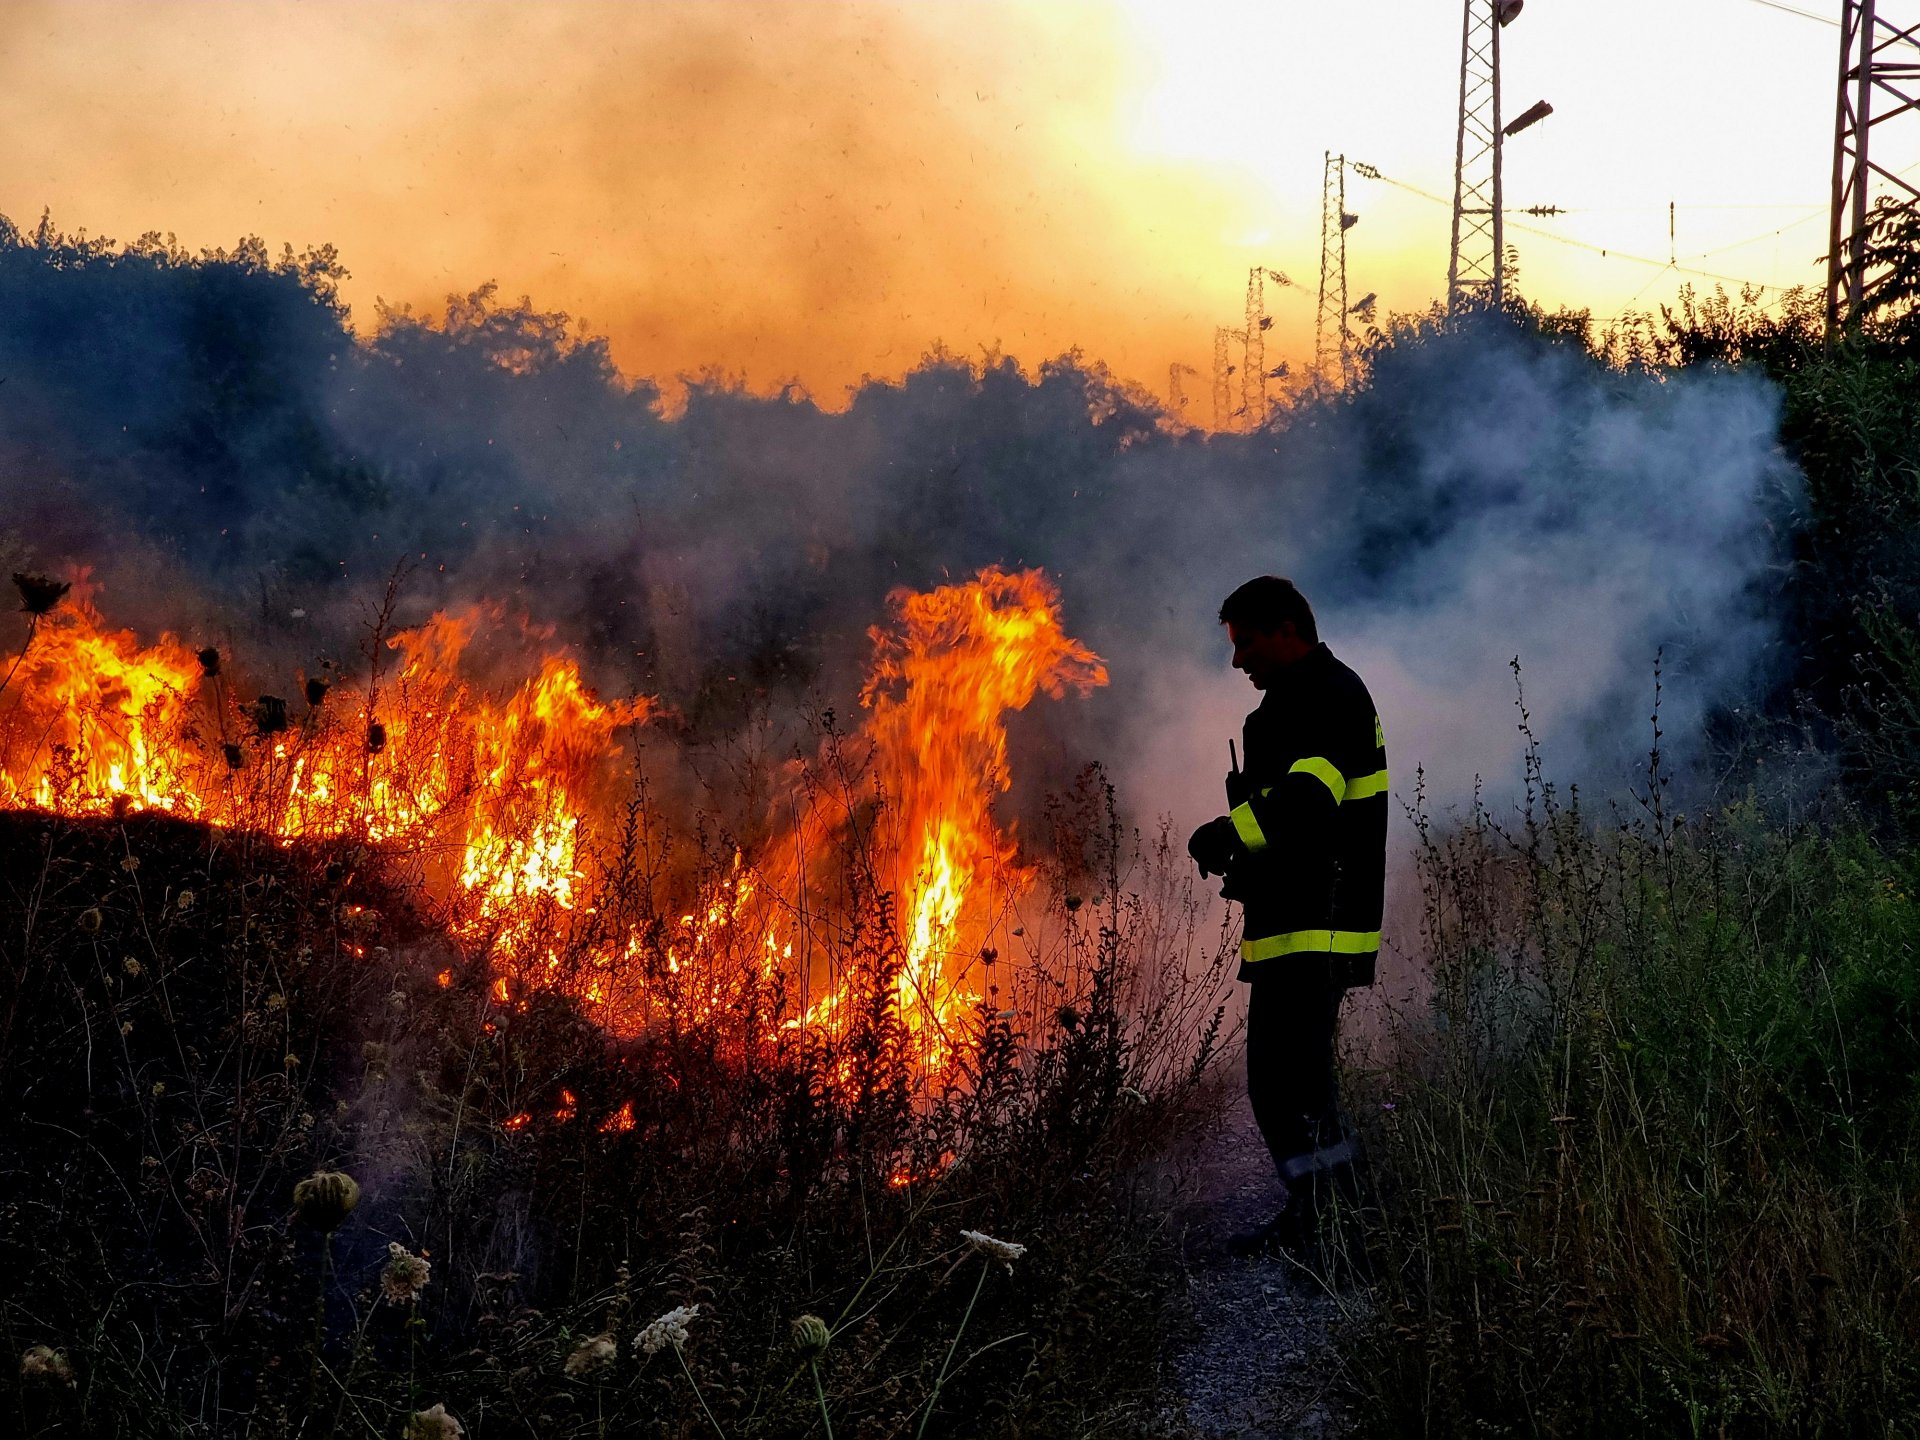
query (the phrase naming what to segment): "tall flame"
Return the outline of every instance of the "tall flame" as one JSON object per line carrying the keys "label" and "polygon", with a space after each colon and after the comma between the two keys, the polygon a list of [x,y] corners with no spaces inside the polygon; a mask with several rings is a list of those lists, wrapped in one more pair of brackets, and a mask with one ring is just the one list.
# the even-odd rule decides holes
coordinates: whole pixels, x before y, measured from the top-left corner
{"label": "tall flame", "polygon": [[1109,679],[1097,656],[1066,634],[1058,619],[1058,594],[1039,570],[1014,573],[988,568],[971,582],[893,595],[899,628],[870,631],[876,650],[874,669],[863,693],[883,787],[897,814],[894,890],[902,899],[904,961],[898,983],[900,1009],[930,1066],[944,1059],[954,1010],[979,997],[956,989],[948,972],[970,893],[979,877],[994,871],[1017,889],[1028,881],[1013,869],[1016,847],[991,817],[992,798],[1010,788],[1005,715],[1024,708],[1043,690],[1057,699],[1069,685],[1084,693]]}

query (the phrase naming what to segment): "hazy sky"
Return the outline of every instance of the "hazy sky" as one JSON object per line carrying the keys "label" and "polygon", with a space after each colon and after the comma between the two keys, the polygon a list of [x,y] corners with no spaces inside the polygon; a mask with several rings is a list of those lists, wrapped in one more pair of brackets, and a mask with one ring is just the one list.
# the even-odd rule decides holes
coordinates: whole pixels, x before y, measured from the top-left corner
{"label": "hazy sky", "polygon": [[[424,306],[489,280],[606,332],[623,369],[666,376],[715,364],[761,388],[795,377],[832,405],[864,374],[897,375],[937,340],[965,354],[993,344],[1030,362],[1076,346],[1160,392],[1173,360],[1208,369],[1214,325],[1238,323],[1248,265],[1273,265],[1299,282],[1271,299],[1279,357],[1310,354],[1323,152],[1332,148],[1434,196],[1450,197],[1461,8],[1454,0],[1220,0],[805,0],[684,3],[8,3],[0,15],[0,211],[24,226],[50,206],[57,224],[126,239],[155,228],[198,248],[257,232],[272,245],[335,242],[354,276],[346,292],[363,327],[377,297]],[[1822,279],[1838,28],[1751,0],[1533,0],[1504,35],[1508,115],[1544,96],[1557,113],[1508,145],[1508,204],[1559,204],[1569,213],[1524,224],[1615,253],[1608,257],[1515,231],[1526,294],[1607,314],[1669,298],[1685,276],[1668,269],[1668,201],[1676,202],[1680,265],[1775,285]],[[1447,207],[1381,182],[1348,179],[1350,293],[1412,309],[1445,290]],[[1889,126],[1876,157],[1896,167],[1920,163],[1920,116]],[[1828,0],[1792,0],[1800,10],[1838,15]]]}

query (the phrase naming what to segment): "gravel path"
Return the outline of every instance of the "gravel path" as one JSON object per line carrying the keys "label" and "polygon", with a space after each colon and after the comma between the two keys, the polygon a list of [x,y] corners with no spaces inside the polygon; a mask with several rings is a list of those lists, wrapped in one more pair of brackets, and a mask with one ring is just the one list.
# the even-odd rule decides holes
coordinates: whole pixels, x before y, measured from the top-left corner
{"label": "gravel path", "polygon": [[1333,1294],[1322,1281],[1286,1258],[1237,1258],[1225,1253],[1224,1239],[1271,1217],[1284,1195],[1243,1098],[1229,1101],[1217,1131],[1186,1159],[1189,1200],[1180,1213],[1190,1314],[1190,1341],[1172,1361],[1171,1419],[1181,1419],[1198,1440],[1335,1440],[1353,1429],[1327,1329],[1343,1312],[1365,1306],[1364,1291]]}

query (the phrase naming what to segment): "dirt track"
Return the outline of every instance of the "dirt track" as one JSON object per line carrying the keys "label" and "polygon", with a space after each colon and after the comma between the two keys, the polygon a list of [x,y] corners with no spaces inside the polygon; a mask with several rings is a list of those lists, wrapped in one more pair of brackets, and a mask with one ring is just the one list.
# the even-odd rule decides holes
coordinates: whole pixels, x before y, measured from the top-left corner
{"label": "dirt track", "polygon": [[1195,1197],[1181,1212],[1190,1324],[1187,1342],[1170,1361],[1170,1411],[1183,1415],[1190,1433],[1205,1440],[1323,1440],[1349,1434],[1353,1427],[1327,1328],[1343,1311],[1365,1305],[1363,1291],[1334,1295],[1311,1274],[1284,1258],[1241,1259],[1226,1254],[1225,1237],[1260,1223],[1274,1212],[1284,1195],[1243,1098],[1230,1099],[1220,1129],[1189,1158]]}

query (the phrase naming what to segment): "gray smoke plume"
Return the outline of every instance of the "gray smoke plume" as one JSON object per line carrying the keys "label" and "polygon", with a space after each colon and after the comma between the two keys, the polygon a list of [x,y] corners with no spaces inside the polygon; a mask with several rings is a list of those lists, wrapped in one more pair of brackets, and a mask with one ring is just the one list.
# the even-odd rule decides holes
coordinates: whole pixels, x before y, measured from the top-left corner
{"label": "gray smoke plume", "polygon": [[[92,566],[108,617],[231,647],[257,689],[282,689],[290,667],[358,662],[366,617],[399,567],[399,624],[477,597],[501,602],[575,648],[605,690],[659,694],[697,741],[723,738],[755,718],[824,703],[849,711],[890,591],[966,577],[983,565],[1043,566],[1061,586],[1067,627],[1108,660],[1113,684],[1087,701],[1035,707],[1015,733],[1023,788],[1057,783],[1084,757],[1106,758],[1133,814],[1192,822],[1216,811],[1226,741],[1257,697],[1229,669],[1214,610],[1229,589],[1255,573],[1291,574],[1316,604],[1324,637],[1372,683],[1400,787],[1423,765],[1441,802],[1518,768],[1509,662],[1518,655],[1549,766],[1561,777],[1619,784],[1645,747],[1655,654],[1664,653],[1668,736],[1697,739],[1709,713],[1750,702],[1770,675],[1769,597],[1796,478],[1775,447],[1776,398],[1761,380],[1733,373],[1622,374],[1502,319],[1402,333],[1377,350],[1364,388],[1295,407],[1265,434],[1206,438],[1170,430],[1150,400],[1075,357],[1027,370],[1000,356],[976,365],[935,353],[898,383],[863,383],[835,413],[794,392],[766,397],[695,379],[678,414],[558,317],[478,291],[434,318],[386,314],[363,342],[334,301],[332,254],[187,256],[153,241],[125,250],[0,225],[0,561],[48,570]],[[512,624],[492,639],[505,649],[527,642]]]}

